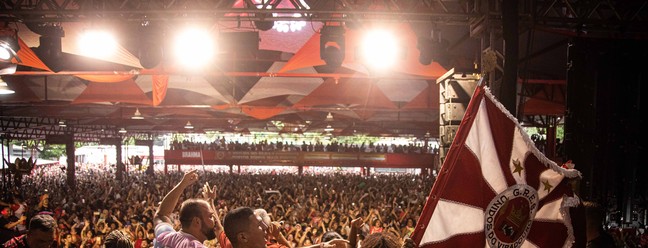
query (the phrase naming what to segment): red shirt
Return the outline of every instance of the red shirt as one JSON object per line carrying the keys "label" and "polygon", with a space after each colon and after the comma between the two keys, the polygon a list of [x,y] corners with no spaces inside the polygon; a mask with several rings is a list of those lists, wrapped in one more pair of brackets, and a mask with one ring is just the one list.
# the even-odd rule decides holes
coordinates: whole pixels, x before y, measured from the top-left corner
{"label": "red shirt", "polygon": [[231,244],[231,243],[226,236],[224,231],[221,231],[217,238],[219,243],[221,247],[222,248],[233,248]]}

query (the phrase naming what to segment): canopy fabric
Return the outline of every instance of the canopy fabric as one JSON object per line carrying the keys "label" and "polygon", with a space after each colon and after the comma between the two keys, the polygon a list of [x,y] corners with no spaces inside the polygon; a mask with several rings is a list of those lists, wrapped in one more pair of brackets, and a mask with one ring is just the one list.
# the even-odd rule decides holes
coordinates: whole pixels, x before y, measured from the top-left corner
{"label": "canopy fabric", "polygon": [[151,105],[151,101],[137,85],[132,79],[129,79],[124,81],[110,84],[102,83],[90,82],[87,87],[71,104],[93,103],[110,102],[114,103],[118,102],[147,105]]}
{"label": "canopy fabric", "polygon": [[261,120],[267,119],[275,116],[279,114],[284,111],[287,107],[268,107],[248,106],[241,106],[241,110],[248,115]]}
{"label": "canopy fabric", "polygon": [[423,90],[413,99],[402,108],[405,109],[434,109],[438,110],[440,108],[439,93],[439,86],[434,83],[429,83],[427,87]]}
{"label": "canopy fabric", "polygon": [[374,83],[386,94],[386,95],[391,101],[396,102],[409,102],[427,88],[428,82],[427,80],[412,78],[407,78],[402,79],[381,79]]}
{"label": "canopy fabric", "polygon": [[[397,62],[393,68],[389,68],[391,71],[427,77],[437,78],[443,75],[447,70],[435,61],[428,65],[422,65],[418,60],[419,51],[416,47],[417,41],[417,37],[408,24],[400,24],[398,25],[390,25],[386,27],[396,33],[395,36],[399,38],[401,43],[406,47],[405,58]],[[320,32],[314,34],[286,64],[279,72],[287,72],[306,67],[322,65],[326,64],[320,57]],[[356,57],[358,53],[357,48],[362,46],[361,30],[350,29],[346,29],[345,38],[345,57],[342,66],[348,66],[355,64],[361,64],[361,61],[357,61]]]}
{"label": "canopy fabric", "polygon": [[166,96],[168,86],[169,76],[167,75],[153,75],[152,78],[152,92],[153,106],[157,106],[160,105],[165,98]]}
{"label": "canopy fabric", "polygon": [[20,49],[16,54],[19,59],[20,57],[20,63],[14,57],[11,62],[21,65],[31,67],[47,71],[51,71],[44,63],[34,52],[19,36],[18,38],[18,42]]}
{"label": "canopy fabric", "polygon": [[91,81],[97,83],[111,83],[122,82],[126,80],[130,79],[134,77],[134,75],[126,75],[128,74],[120,75],[90,75],[78,74],[80,75],[75,75],[75,76],[85,80]]}
{"label": "canopy fabric", "polygon": [[28,85],[29,81],[26,78],[13,76],[6,76],[13,78],[7,82],[8,86],[15,91],[15,94],[0,95],[0,102],[35,102],[40,101],[40,98],[30,89]]}
{"label": "canopy fabric", "polygon": [[[151,97],[153,106],[189,105],[217,105],[231,102],[223,95],[219,91],[215,89],[212,83],[207,80],[202,76],[180,76],[176,75],[170,76],[165,74],[154,74],[152,75],[141,75],[135,80],[138,86]],[[153,72],[157,73],[158,71]]]}
{"label": "canopy fabric", "polygon": [[[83,80],[73,76],[64,76],[48,77],[22,77],[26,78],[22,81],[27,85],[32,92],[38,96],[41,101],[72,101],[82,93],[86,89],[87,85]],[[12,78],[21,78],[18,75]]]}
{"label": "canopy fabric", "polygon": [[370,79],[346,78],[344,79],[328,79],[310,94],[294,105],[297,108],[304,108],[316,106],[335,105],[341,105],[360,106],[363,108],[380,108],[395,109],[396,107],[378,87],[374,85]]}
{"label": "canopy fabric", "polygon": [[[238,103],[242,104],[262,99],[282,95],[296,95],[305,96],[309,94],[324,81],[322,78],[309,78],[287,77],[262,77]],[[312,67],[305,67],[294,70],[295,73],[315,74],[318,73],[316,69]],[[268,70],[267,72],[278,72],[285,64],[285,62],[275,62]]]}
{"label": "canopy fabric", "polygon": [[[68,53],[80,56],[86,56],[79,46],[77,40],[89,29],[85,23],[77,22],[70,22],[65,24],[65,37],[62,38],[62,51]],[[92,58],[99,60],[124,65],[134,68],[142,68],[138,58],[131,53],[123,46],[118,42],[114,53],[101,58]],[[111,27],[111,30],[116,31],[123,31],[117,33],[129,33],[116,27]],[[122,39],[126,39],[126,37],[121,37]]]}

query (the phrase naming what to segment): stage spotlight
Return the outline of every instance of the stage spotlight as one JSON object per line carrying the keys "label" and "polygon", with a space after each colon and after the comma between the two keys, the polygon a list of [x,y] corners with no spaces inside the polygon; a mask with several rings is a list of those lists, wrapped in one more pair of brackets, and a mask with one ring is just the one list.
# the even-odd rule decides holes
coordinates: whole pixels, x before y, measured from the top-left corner
{"label": "stage spotlight", "polygon": [[179,63],[181,65],[191,69],[196,69],[201,68],[211,61],[217,49],[212,34],[208,31],[195,28],[190,28],[179,34],[175,40],[175,47],[174,52],[175,58]]}
{"label": "stage spotlight", "polygon": [[88,30],[81,34],[78,41],[78,45],[82,55],[90,57],[95,58],[103,59],[108,58],[116,52],[118,45],[117,41],[112,33],[102,30]]}
{"label": "stage spotlight", "polygon": [[262,31],[266,31],[271,30],[274,26],[274,21],[254,21],[255,27],[260,30]]}
{"label": "stage spotlight", "polygon": [[424,38],[419,37],[417,40],[417,49],[418,49],[420,53],[419,58],[419,62],[424,65],[428,65],[432,63],[433,57],[433,52],[434,48],[433,43],[430,39]]}
{"label": "stage spotlight", "polygon": [[164,56],[164,33],[162,28],[149,22],[143,22],[140,28],[140,32],[141,38],[140,46],[138,50],[138,55],[141,65],[145,68],[150,69],[155,67],[163,60]]}
{"label": "stage spotlight", "polygon": [[395,36],[387,31],[383,30],[373,30],[365,33],[360,50],[362,59],[366,65],[376,69],[385,69],[395,64],[399,58],[403,55],[403,50],[400,46]]}
{"label": "stage spotlight", "polygon": [[[254,13],[255,17],[259,17],[259,20],[254,21],[254,24],[256,28],[262,31],[266,31],[271,30],[274,26],[274,21],[266,21],[267,18],[272,17],[272,13]],[[271,4],[267,3],[267,1],[255,1],[254,5],[249,5],[249,8],[262,9],[269,10],[274,8],[275,7]]]}
{"label": "stage spotlight", "polygon": [[419,57],[419,62],[424,65],[428,65],[435,61],[444,64],[447,57],[445,51],[447,50],[448,44],[446,40],[423,37],[419,37],[417,40],[417,48],[420,52]]}
{"label": "stage spotlight", "polygon": [[341,66],[344,60],[345,56],[345,28],[342,26],[325,26],[321,29],[320,42],[320,58],[325,61],[327,65],[337,67]]}
{"label": "stage spotlight", "polygon": [[2,27],[0,30],[0,61],[7,62],[11,61],[12,58],[16,58],[17,61],[21,63],[20,58],[17,57],[17,53],[20,48],[18,44],[16,30],[6,27]]}
{"label": "stage spotlight", "polygon": [[61,26],[46,24],[36,24],[32,23],[27,25],[30,30],[40,35],[39,39],[40,43],[39,47],[35,51],[39,58],[54,72],[59,72],[67,67],[65,59],[62,59],[63,55],[61,38],[65,36],[65,32]]}

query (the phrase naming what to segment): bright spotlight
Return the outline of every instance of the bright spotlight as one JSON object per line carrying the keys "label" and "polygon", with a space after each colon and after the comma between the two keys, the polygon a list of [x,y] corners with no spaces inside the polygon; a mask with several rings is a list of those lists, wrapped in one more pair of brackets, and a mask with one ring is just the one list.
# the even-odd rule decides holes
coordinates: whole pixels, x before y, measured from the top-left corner
{"label": "bright spotlight", "polygon": [[374,30],[366,33],[362,41],[361,50],[361,55],[365,64],[373,68],[380,69],[385,69],[395,64],[402,52],[398,42],[394,34],[384,30]]}
{"label": "bright spotlight", "polygon": [[207,64],[213,57],[216,49],[214,40],[211,33],[209,31],[197,29],[189,29],[176,36],[174,53],[176,60],[182,65],[188,68],[199,68]]}
{"label": "bright spotlight", "polygon": [[2,41],[0,41],[0,60],[7,61],[9,61],[12,57],[12,53],[9,48],[9,46]]}
{"label": "bright spotlight", "polygon": [[82,55],[95,58],[107,58],[111,56],[116,52],[117,48],[117,42],[114,36],[110,33],[106,31],[94,30],[84,32],[79,38],[79,42],[78,44]]}
{"label": "bright spotlight", "polygon": [[5,62],[11,61],[12,58],[16,58],[17,62],[21,62],[20,58],[17,57],[17,52],[20,48],[17,41],[17,35],[16,30],[5,27],[0,27],[0,61]]}

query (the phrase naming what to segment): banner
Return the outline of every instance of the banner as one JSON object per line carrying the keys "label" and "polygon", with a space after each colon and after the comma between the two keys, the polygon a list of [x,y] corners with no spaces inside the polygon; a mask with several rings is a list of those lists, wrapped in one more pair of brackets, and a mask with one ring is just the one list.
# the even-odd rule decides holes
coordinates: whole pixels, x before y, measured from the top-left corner
{"label": "banner", "polygon": [[569,247],[575,242],[569,212],[569,207],[576,207],[579,203],[579,198],[572,193],[568,178],[580,177],[580,172],[573,169],[561,168],[542,154],[537,148],[514,117],[498,102],[486,87],[481,86],[476,89],[430,194],[412,237],[413,241],[420,247]]}

